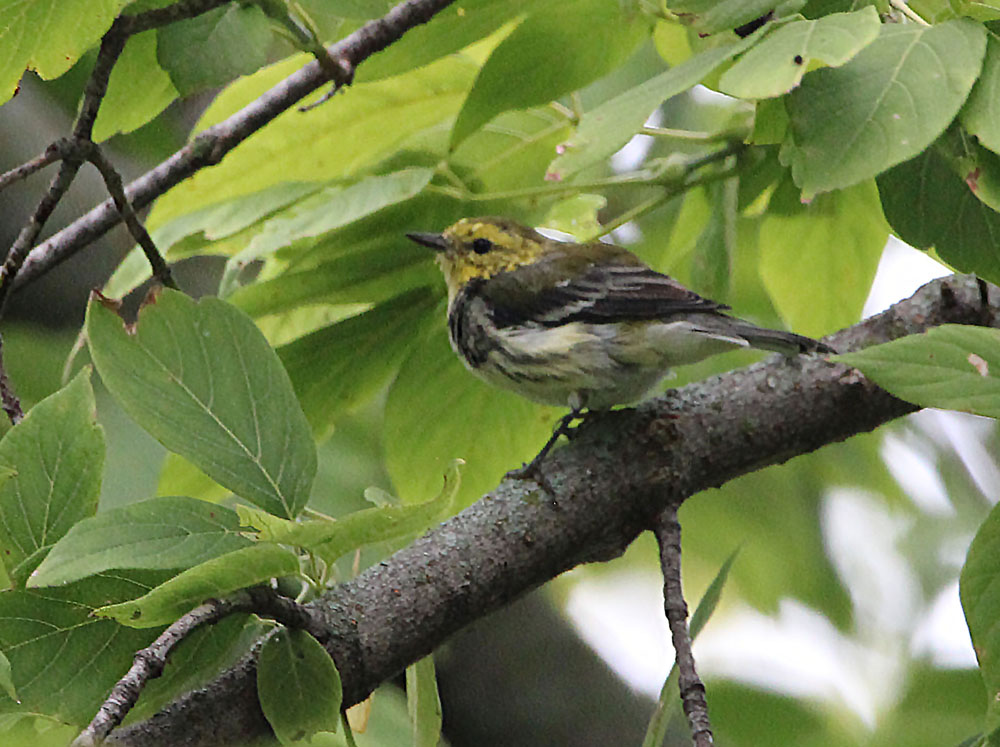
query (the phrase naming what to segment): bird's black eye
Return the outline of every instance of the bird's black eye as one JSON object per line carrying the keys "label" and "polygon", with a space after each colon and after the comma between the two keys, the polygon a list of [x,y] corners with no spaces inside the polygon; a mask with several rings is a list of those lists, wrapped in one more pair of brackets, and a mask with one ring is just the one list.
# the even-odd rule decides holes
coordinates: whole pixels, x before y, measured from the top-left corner
{"label": "bird's black eye", "polygon": [[473,240],[472,245],[472,250],[478,254],[484,254],[490,251],[493,247],[492,242],[485,238],[480,237]]}

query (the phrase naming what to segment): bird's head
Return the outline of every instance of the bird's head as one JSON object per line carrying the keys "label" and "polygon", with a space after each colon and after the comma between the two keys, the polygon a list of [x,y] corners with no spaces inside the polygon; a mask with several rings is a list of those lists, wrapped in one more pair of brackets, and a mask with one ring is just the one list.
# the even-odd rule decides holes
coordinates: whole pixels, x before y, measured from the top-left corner
{"label": "bird's head", "polygon": [[437,252],[437,261],[443,272],[451,298],[466,283],[477,278],[487,279],[497,274],[537,261],[556,243],[532,229],[504,217],[463,218],[440,233],[408,233],[408,238]]}

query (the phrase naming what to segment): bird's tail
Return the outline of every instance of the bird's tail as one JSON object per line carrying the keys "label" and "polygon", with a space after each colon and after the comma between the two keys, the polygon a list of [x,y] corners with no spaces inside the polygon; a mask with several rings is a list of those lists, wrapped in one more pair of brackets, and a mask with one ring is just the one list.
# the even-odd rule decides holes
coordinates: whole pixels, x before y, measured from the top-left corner
{"label": "bird's tail", "polygon": [[793,355],[801,353],[820,353],[827,354],[836,352],[833,348],[820,341],[804,336],[789,332],[758,327],[747,323],[737,322],[732,329],[734,333],[746,340],[751,347],[778,352],[788,355]]}

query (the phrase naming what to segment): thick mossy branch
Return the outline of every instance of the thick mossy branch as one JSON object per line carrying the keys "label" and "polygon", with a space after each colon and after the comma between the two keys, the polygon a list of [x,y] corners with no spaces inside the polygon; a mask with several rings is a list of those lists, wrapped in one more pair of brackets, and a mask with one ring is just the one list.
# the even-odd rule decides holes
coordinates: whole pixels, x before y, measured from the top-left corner
{"label": "thick mossy branch", "polygon": [[[812,356],[788,360],[776,358],[667,393],[638,407],[589,418],[569,445],[551,453],[545,470],[555,490],[555,498],[522,481],[506,481],[480,501],[353,580],[336,587],[317,603],[330,634],[328,646],[344,681],[344,706],[361,701],[379,684],[427,654],[465,625],[508,603],[579,563],[617,557],[668,506],[739,476],[872,429],[917,409],[881,390],[852,369]],[[112,733],[111,742],[122,745],[201,745],[242,744],[269,729],[256,702],[254,656],[250,655],[206,688],[187,695],[149,720]],[[845,352],[948,323],[998,326],[999,289],[967,275],[932,282],[882,314],[827,338],[826,342]]]}

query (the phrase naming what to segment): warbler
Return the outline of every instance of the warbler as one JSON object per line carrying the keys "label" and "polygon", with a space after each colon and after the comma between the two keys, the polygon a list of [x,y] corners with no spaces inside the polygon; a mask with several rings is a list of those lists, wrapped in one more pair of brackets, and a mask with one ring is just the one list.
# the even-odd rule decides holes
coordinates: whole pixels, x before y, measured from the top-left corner
{"label": "warbler", "polygon": [[408,233],[408,238],[435,251],[448,289],[448,326],[451,345],[469,370],[488,382],[544,404],[568,406],[571,412],[561,420],[551,439],[524,472],[530,475],[568,425],[586,409],[593,411],[638,401],[659,383],[674,366],[691,363],[734,348],[753,347],[785,353],[834,352],[825,344],[801,335],[759,327],[723,313],[729,307],[698,295],[667,275],[654,271],[627,249],[603,242],[575,243],[557,241],[504,217],[464,218],[440,233]]}

